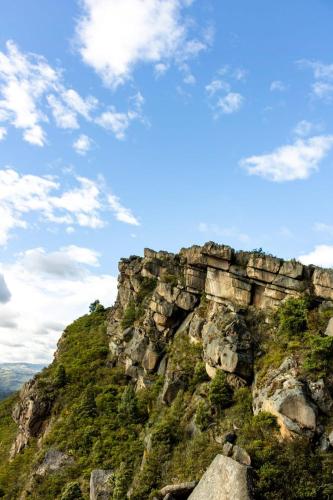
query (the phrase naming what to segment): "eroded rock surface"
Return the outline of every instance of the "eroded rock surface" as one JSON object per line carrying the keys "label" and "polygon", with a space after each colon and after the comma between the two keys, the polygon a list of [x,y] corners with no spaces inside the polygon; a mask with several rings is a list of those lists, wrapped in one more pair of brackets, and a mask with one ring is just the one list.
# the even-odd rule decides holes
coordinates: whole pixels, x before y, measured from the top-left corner
{"label": "eroded rock surface", "polygon": [[252,473],[250,468],[228,457],[221,455],[217,455],[211,464],[190,496],[188,500],[250,500],[253,498],[252,493]]}

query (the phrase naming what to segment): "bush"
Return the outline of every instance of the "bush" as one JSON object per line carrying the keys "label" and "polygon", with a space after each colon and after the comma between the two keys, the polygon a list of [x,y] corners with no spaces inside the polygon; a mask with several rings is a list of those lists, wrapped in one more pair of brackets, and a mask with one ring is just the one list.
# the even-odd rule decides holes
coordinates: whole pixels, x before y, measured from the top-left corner
{"label": "bush", "polygon": [[61,500],[84,500],[80,487],[79,483],[77,482],[70,482],[65,488],[61,496]]}
{"label": "bush", "polygon": [[292,337],[299,336],[305,332],[307,328],[307,319],[308,303],[306,299],[290,298],[280,306],[278,313],[279,328],[279,334],[287,337],[287,339],[291,339]]}
{"label": "bush", "polygon": [[227,382],[226,378],[226,374],[222,370],[218,370],[213,380],[211,381],[208,396],[209,400],[213,407],[217,412],[228,407],[232,404],[233,398],[233,394],[231,389]]}

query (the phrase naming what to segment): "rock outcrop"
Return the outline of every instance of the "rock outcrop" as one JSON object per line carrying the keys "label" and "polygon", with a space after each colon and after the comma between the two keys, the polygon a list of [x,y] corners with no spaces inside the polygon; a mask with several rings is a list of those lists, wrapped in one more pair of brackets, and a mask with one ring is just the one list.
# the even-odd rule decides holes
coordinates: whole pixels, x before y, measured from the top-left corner
{"label": "rock outcrop", "polygon": [[18,425],[18,433],[15,442],[12,447],[11,454],[12,458],[24,448],[28,444],[30,437],[38,437],[46,427],[47,423],[47,418],[50,413],[52,405],[52,399],[46,394],[41,391],[38,385],[38,380],[35,378],[24,385],[20,393],[19,401],[13,411],[13,418]]}
{"label": "rock outcrop", "polygon": [[300,380],[297,362],[294,358],[286,358],[278,369],[269,371],[260,386],[256,383],[253,390],[253,403],[254,415],[262,411],[268,412],[276,416],[283,437],[291,437],[293,433],[310,435],[314,433],[316,426],[317,408],[311,400],[309,388],[304,380]]}
{"label": "rock outcrop", "polygon": [[90,478],[90,500],[110,500],[112,492],[112,487],[111,480],[113,475],[112,471],[106,470],[97,469],[92,471]]}
{"label": "rock outcrop", "polygon": [[223,455],[217,455],[211,464],[190,496],[188,500],[250,500],[253,498],[252,491],[252,473],[249,467],[240,464],[236,461]]}

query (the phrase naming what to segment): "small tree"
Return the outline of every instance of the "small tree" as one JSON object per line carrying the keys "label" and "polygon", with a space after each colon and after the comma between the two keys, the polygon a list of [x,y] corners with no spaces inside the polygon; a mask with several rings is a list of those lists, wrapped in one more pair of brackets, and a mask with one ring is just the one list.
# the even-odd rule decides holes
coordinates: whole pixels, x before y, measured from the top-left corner
{"label": "small tree", "polygon": [[213,380],[211,381],[209,391],[209,400],[212,405],[218,412],[222,409],[226,408],[232,404],[232,391],[226,380],[226,374],[222,370],[218,370]]}
{"label": "small tree", "polygon": [[99,300],[96,300],[90,304],[89,308],[89,312],[92,313],[99,311],[104,310],[104,306],[101,304]]}

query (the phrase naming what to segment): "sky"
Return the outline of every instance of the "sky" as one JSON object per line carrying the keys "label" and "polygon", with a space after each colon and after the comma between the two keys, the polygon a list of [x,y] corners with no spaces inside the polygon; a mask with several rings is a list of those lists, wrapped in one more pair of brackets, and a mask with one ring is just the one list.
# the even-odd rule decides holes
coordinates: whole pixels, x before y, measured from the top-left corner
{"label": "sky", "polygon": [[264,0],[92,0],[12,0],[1,7],[0,28],[0,362],[50,363],[58,340],[66,324],[88,311],[89,304],[97,298],[107,307],[116,299],[118,259],[135,254],[141,256],[145,247],[175,252],[184,247],[212,240],[246,250],[260,248],[278,256],[329,267],[333,266],[333,216],[332,197],[333,175],[333,32],[333,3],[329,0],[281,0],[275,3]]}

